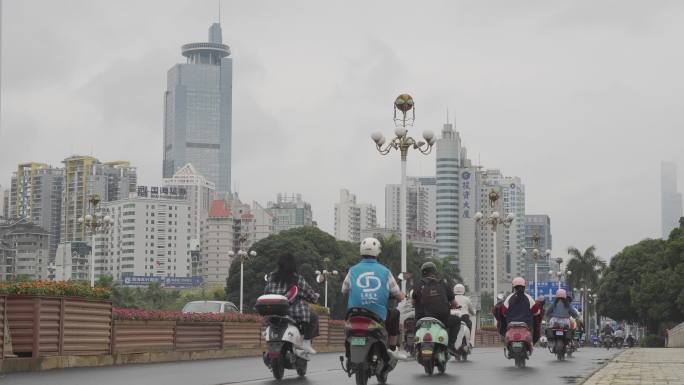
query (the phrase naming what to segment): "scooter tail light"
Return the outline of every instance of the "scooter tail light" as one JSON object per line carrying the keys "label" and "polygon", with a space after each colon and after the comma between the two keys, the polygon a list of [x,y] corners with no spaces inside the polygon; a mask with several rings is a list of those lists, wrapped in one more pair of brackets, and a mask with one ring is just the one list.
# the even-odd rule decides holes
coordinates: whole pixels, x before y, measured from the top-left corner
{"label": "scooter tail light", "polygon": [[423,342],[432,342],[432,337],[430,333],[426,333],[423,337]]}

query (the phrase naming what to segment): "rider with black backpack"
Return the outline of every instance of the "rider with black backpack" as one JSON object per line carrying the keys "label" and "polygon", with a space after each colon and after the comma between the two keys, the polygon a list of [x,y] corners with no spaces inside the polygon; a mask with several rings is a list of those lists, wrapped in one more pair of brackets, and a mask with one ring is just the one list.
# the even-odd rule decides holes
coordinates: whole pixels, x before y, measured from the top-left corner
{"label": "rider with black backpack", "polygon": [[446,326],[449,337],[448,345],[449,351],[455,354],[456,350],[454,345],[460,326],[460,319],[456,316],[450,315],[450,309],[458,307],[454,294],[449,284],[444,280],[438,277],[436,265],[432,262],[426,262],[421,266],[422,277],[413,292],[412,298],[414,303],[416,319],[419,320],[425,317],[432,317],[438,319]]}

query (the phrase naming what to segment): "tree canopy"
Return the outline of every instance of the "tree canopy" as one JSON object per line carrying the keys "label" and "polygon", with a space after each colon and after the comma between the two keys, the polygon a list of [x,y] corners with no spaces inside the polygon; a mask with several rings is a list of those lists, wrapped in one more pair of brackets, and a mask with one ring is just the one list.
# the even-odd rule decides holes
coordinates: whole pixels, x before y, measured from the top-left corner
{"label": "tree canopy", "polygon": [[626,247],[612,258],[600,283],[598,294],[598,312],[614,319],[641,323],[646,325],[650,333],[658,333],[661,327],[684,321],[684,224],[680,219],[680,227],[672,231],[667,240],[647,239],[636,244]]}
{"label": "tree canopy", "polygon": [[[265,238],[254,244],[251,250],[257,251],[257,256],[244,262],[244,311],[251,311],[257,299],[264,292],[264,276],[275,270],[278,258],[282,252],[288,251],[295,255],[298,271],[321,296],[318,304],[322,305],[324,296],[324,284],[317,284],[315,270],[324,270],[324,258],[330,258],[329,270],[337,270],[340,274],[329,278],[328,287],[328,305],[334,318],[342,318],[346,310],[346,301],[341,292],[341,285],[350,267],[359,262],[359,244],[350,242],[336,240],[333,236],[313,227],[303,227],[285,231]],[[393,236],[387,239],[379,239],[382,245],[382,251],[378,260],[388,267],[396,277],[400,272],[401,243],[397,237]],[[239,303],[240,263],[235,260],[231,265],[226,287],[228,300]],[[415,277],[420,277],[420,265],[430,258],[416,252],[409,242],[407,249],[408,271]],[[458,269],[450,265],[437,265],[443,269],[443,273],[454,280],[460,280]],[[437,259],[436,263],[444,263]]]}

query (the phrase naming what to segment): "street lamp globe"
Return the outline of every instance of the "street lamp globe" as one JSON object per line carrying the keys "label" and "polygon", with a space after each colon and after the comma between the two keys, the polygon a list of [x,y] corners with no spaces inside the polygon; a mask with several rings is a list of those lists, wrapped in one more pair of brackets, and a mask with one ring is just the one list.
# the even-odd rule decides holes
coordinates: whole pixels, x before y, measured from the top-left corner
{"label": "street lamp globe", "polygon": [[536,259],[538,257],[540,253],[538,249],[535,248],[532,252]]}
{"label": "street lamp globe", "polygon": [[403,137],[407,134],[407,130],[406,128],[402,126],[397,126],[399,127],[396,127],[394,132],[397,137]]}
{"label": "street lamp globe", "polygon": [[228,251],[227,255],[230,257],[234,257],[235,255],[235,253],[231,250],[232,251]]}
{"label": "street lamp globe", "polygon": [[494,211],[493,213],[492,211],[491,217],[494,219],[499,219],[500,217],[500,213],[498,211]]}
{"label": "street lamp globe", "polygon": [[524,248],[522,248],[521,251],[521,255],[525,256],[527,254],[527,250]]}
{"label": "street lamp globe", "polygon": [[484,216],[483,213],[478,211],[474,216],[474,217],[477,221],[481,220]]}
{"label": "street lamp globe", "polygon": [[106,215],[103,219],[106,224],[109,224],[113,222],[112,218],[108,215]]}
{"label": "street lamp globe", "polygon": [[545,253],[547,256],[551,255],[551,252],[553,252],[549,249],[548,248],[545,252]]}
{"label": "street lamp globe", "polygon": [[84,222],[84,218],[83,217],[79,217],[78,220],[79,223],[83,223]]}
{"label": "street lamp globe", "polygon": [[251,257],[255,257],[257,256],[257,252],[253,250],[249,252],[249,254]]}
{"label": "street lamp globe", "polygon": [[85,221],[87,222],[91,222],[93,217],[92,216],[91,214],[87,214],[85,217]]}
{"label": "street lamp globe", "polygon": [[377,145],[382,140],[383,136],[383,135],[380,131],[376,131],[371,134],[372,141],[373,140]]}
{"label": "street lamp globe", "polygon": [[426,141],[427,142],[429,143],[433,141],[434,139],[434,133],[430,130],[426,130],[423,132],[423,136]]}
{"label": "street lamp globe", "polygon": [[508,213],[507,217],[506,215],[506,219],[508,222],[512,222],[515,218],[515,215],[512,213]]}

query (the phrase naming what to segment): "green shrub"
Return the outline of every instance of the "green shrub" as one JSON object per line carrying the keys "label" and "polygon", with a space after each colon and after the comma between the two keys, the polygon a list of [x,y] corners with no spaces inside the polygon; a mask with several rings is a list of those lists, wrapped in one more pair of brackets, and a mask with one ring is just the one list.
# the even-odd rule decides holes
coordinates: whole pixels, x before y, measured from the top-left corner
{"label": "green shrub", "polygon": [[641,339],[640,344],[641,347],[651,348],[660,347],[665,347],[665,342],[664,338],[661,337],[656,335],[647,335]]}

